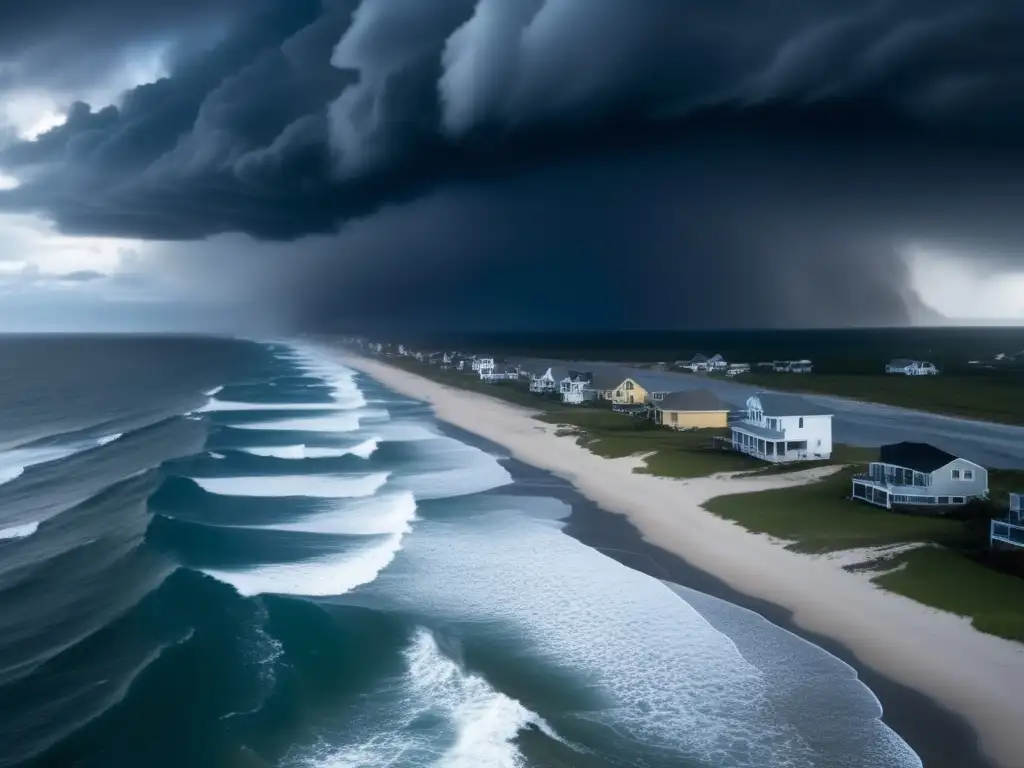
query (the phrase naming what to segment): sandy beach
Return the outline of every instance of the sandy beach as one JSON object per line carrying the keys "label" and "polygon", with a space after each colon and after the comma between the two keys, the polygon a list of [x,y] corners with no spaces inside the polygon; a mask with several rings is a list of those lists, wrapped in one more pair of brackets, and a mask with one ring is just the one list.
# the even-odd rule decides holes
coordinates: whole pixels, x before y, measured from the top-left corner
{"label": "sandy beach", "polygon": [[638,458],[604,459],[577,445],[573,439],[556,435],[556,428],[531,418],[532,412],[489,397],[445,386],[377,361],[336,351],[343,362],[403,394],[431,403],[439,419],[505,447],[515,459],[550,472],[572,483],[583,495],[610,512],[623,515],[647,542],[716,577],[736,591],[790,610],[797,627],[834,640],[849,649],[859,662],[898,683],[922,693],[961,717],[977,732],[983,752],[1001,768],[1020,768],[1024,759],[1024,734],[1017,711],[1024,688],[1024,646],[975,631],[962,617],[940,612],[874,586],[867,576],[843,570],[844,557],[815,557],[794,553],[766,537],[753,534],[702,509],[702,504],[716,496],[807,482],[835,469],[829,467],[761,478],[717,477],[677,480],[634,473]]}

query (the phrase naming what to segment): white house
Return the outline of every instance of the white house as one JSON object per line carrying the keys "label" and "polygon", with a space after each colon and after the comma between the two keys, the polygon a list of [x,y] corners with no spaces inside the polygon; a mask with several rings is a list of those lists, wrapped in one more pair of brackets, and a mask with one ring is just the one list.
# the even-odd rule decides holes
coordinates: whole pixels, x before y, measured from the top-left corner
{"label": "white house", "polygon": [[694,355],[691,359],[684,361],[676,361],[676,367],[685,368],[691,370],[692,372],[707,371],[709,360],[705,355],[699,353]]}
{"label": "white house", "polygon": [[721,354],[715,354],[714,356],[707,360],[705,369],[709,371],[723,371],[725,370],[730,366]]}
{"label": "white house", "polygon": [[567,404],[581,404],[589,400],[598,400],[598,393],[590,387],[592,379],[592,374],[574,371],[570,371],[568,375],[559,382],[559,391],[562,401]]}
{"label": "white house", "polygon": [[541,374],[537,376],[532,376],[530,381],[529,390],[534,393],[541,394],[559,391],[559,382],[568,375],[568,370],[563,368],[555,367],[549,367]]}
{"label": "white house", "polygon": [[495,362],[493,357],[473,357],[471,364],[471,370],[477,373],[482,377],[486,375],[494,373]]}
{"label": "white house", "polygon": [[513,367],[504,367],[501,371],[494,368],[481,368],[480,376],[481,380],[488,382],[505,381],[515,381],[519,379],[519,372],[517,368]]}
{"label": "white house", "polygon": [[885,367],[885,373],[890,374],[915,375],[935,375],[939,373],[938,369],[931,362],[906,359],[893,359]]}
{"label": "white house", "polygon": [[730,425],[731,435],[729,439],[733,449],[773,463],[825,459],[830,458],[832,450],[832,414],[830,410],[793,395],[760,392],[747,399],[744,417]]}
{"label": "white house", "polygon": [[881,447],[878,461],[871,462],[868,473],[854,476],[852,480],[852,498],[890,509],[894,506],[947,506],[962,505],[974,499],[986,498],[988,494],[988,473],[984,467],[925,443],[901,442]]}
{"label": "white house", "polygon": [[749,372],[751,368],[749,364],[743,363],[738,363],[734,364],[729,364],[728,368],[725,372],[727,376],[732,377]]}
{"label": "white house", "polygon": [[771,367],[775,372],[798,373],[809,373],[813,371],[813,364],[811,360],[804,359],[800,360],[777,360],[772,362]]}
{"label": "white house", "polygon": [[1024,548],[1024,494],[1011,493],[1009,513],[1006,517],[992,520],[990,526],[990,545],[996,546],[997,541],[1001,544]]}

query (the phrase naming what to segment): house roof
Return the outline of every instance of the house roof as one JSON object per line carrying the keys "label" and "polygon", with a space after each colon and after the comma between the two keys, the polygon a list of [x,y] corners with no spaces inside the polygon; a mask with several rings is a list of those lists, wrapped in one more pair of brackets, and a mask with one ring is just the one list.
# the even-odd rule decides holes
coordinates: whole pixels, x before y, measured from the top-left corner
{"label": "house roof", "polygon": [[708,357],[701,353],[697,353],[687,362],[692,363],[702,363],[708,361]]}
{"label": "house roof", "polygon": [[899,443],[882,446],[880,450],[880,462],[906,468],[925,473],[930,473],[954,461],[957,457],[930,444],[904,441]]}
{"label": "house roof", "polygon": [[624,377],[622,377],[617,374],[598,372],[592,376],[590,388],[597,391],[609,391],[614,389],[624,381]]}
{"label": "house roof", "polygon": [[832,410],[811,402],[804,398],[795,395],[761,392],[756,395],[760,400],[763,412],[769,416],[799,416],[834,415]]}
{"label": "house roof", "polygon": [[889,366],[898,367],[906,367],[915,364],[917,361],[910,359],[899,358],[891,360],[888,364]]}
{"label": "house roof", "polygon": [[651,377],[645,374],[634,374],[621,378],[619,383],[623,383],[627,379],[631,379],[638,384],[644,389],[649,392],[664,392],[668,391],[666,386],[657,384],[655,380]]}
{"label": "house roof", "polygon": [[729,411],[729,407],[712,392],[706,389],[691,390],[671,392],[665,395],[663,399],[655,404],[656,409],[664,411],[677,411],[700,412],[718,411],[725,412]]}

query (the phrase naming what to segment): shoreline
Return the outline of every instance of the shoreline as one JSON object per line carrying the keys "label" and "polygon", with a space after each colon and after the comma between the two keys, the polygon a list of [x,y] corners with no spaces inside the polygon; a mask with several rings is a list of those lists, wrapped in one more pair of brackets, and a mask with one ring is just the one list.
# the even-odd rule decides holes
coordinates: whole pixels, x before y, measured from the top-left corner
{"label": "shoreline", "polygon": [[[646,549],[645,558],[668,556],[689,587],[702,591],[700,578],[715,587],[707,593],[754,610],[852,665],[887,708],[884,718],[925,759],[927,764],[969,767],[964,750],[947,750],[946,737],[970,727],[993,766],[1015,768],[1024,749],[1024,731],[1017,726],[1016,706],[1024,689],[1024,646],[975,631],[964,618],[941,612],[880,589],[861,574],[852,574],[828,559],[798,554],[704,510],[701,505],[714,496],[808,482],[832,467],[763,478],[698,478],[682,481],[633,473],[637,458],[605,459],[555,434],[556,427],[532,419],[532,411],[479,394],[442,385],[409,372],[332,347],[331,354],[396,391],[431,404],[439,420],[505,448],[514,460],[561,477],[604,513],[622,518]],[[894,702],[915,700],[909,711],[932,703],[950,714],[927,722],[893,709]],[[944,737],[934,737],[939,723]],[[963,732],[956,741],[970,738]]]}

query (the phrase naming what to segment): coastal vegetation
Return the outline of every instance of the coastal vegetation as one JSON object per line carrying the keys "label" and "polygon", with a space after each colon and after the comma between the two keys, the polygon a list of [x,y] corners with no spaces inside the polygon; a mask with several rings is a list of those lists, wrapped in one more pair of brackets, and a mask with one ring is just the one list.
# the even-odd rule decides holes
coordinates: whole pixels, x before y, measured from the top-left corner
{"label": "coastal vegetation", "polygon": [[[974,504],[945,516],[908,514],[850,501],[851,478],[876,456],[878,450],[835,444],[829,463],[843,467],[818,481],[779,489],[725,495],[709,500],[704,508],[749,530],[777,538],[794,551],[808,554],[855,553],[846,568],[867,572],[875,585],[930,606],[969,618],[979,631],[1024,642],[1024,565],[1018,555],[993,552],[988,546],[988,520],[1000,512],[989,502]],[[390,360],[392,364],[441,383],[498,398],[535,411],[534,418],[558,427],[558,434],[573,438],[595,454],[608,458],[643,457],[637,472],[672,478],[695,478],[720,473],[757,475],[791,473],[823,462],[768,465],[752,457],[714,447],[714,437],[724,437],[728,430],[673,431],[642,418],[615,412],[606,403],[566,406],[554,395],[530,394],[524,382],[482,382],[476,377],[412,361]],[[990,496],[999,500],[1024,486],[1024,472],[989,470]],[[860,376],[861,380],[880,380],[889,393],[900,393],[902,388],[940,385],[943,377]],[[966,395],[988,414],[1009,413],[1004,395]],[[764,373],[763,381],[779,379],[843,381],[843,376],[818,377]],[[934,387],[933,411],[946,402],[953,408],[952,390]]]}
{"label": "coastal vegetation", "polygon": [[978,371],[943,373],[937,376],[908,376],[879,374],[836,374],[748,373],[737,379],[742,383],[775,390],[840,396],[858,400],[977,420],[1019,425],[1024,425],[1024,398],[1019,397],[1024,385],[1024,373]]}
{"label": "coastal vegetation", "polygon": [[[786,541],[790,550],[818,554],[869,549],[851,569],[874,572],[872,581],[879,586],[935,608],[969,617],[978,630],[1024,642],[1024,580],[1018,555],[992,552],[987,545],[987,521],[998,511],[989,503],[974,505],[942,517],[897,512],[849,500],[851,476],[865,468],[855,465],[808,485],[718,497],[707,502],[705,508],[744,527]],[[992,469],[990,479],[992,498],[1005,498],[1006,489],[1024,487],[1024,473]]]}

